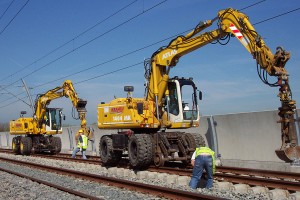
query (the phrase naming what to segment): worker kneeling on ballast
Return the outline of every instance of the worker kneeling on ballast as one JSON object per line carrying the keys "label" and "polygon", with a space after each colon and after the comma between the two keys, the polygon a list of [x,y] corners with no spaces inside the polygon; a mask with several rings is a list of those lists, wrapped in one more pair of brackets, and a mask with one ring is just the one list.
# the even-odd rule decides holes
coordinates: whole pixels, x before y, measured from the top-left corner
{"label": "worker kneeling on ballast", "polygon": [[88,146],[88,137],[84,135],[84,133],[82,129],[80,129],[79,132],[80,135],[78,139],[78,144],[77,146],[74,150],[72,154],[72,158],[75,158],[77,153],[80,152],[82,153],[82,157],[83,159],[87,159],[87,158],[85,154],[86,150]]}

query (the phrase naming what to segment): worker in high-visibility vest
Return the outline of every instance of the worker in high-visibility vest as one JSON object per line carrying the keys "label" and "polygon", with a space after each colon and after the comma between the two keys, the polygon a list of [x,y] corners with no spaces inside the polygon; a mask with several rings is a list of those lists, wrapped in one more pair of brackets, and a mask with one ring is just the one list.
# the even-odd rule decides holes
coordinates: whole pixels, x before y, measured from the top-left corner
{"label": "worker in high-visibility vest", "polygon": [[79,130],[80,137],[78,139],[78,144],[76,148],[74,150],[72,154],[72,158],[75,158],[77,153],[80,151],[82,153],[82,157],[83,159],[87,159],[86,155],[85,154],[86,150],[88,146],[88,137],[84,135],[84,133],[82,129]]}
{"label": "worker in high-visibility vest", "polygon": [[215,172],[215,152],[208,147],[198,147],[200,148],[196,148],[195,152],[193,154],[191,159],[191,163],[193,167],[192,177],[190,181],[189,185],[192,189],[196,189],[201,178],[204,169],[205,169],[207,176],[207,180],[206,187],[204,187],[208,189],[212,187],[213,187],[213,175]]}

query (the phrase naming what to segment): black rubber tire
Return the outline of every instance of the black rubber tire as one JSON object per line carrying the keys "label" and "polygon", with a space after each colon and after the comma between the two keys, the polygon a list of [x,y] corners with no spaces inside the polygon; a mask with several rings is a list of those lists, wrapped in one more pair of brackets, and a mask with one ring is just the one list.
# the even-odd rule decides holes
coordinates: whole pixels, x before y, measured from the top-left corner
{"label": "black rubber tire", "polygon": [[115,151],[113,150],[112,139],[110,136],[102,136],[99,143],[99,154],[103,165],[110,166],[116,166],[119,162],[121,159],[122,155],[122,151]]}
{"label": "black rubber tire", "polygon": [[12,140],[12,151],[15,152],[13,153],[17,155],[20,154],[20,138],[18,135],[16,138],[15,136]]}
{"label": "black rubber tire", "polygon": [[191,148],[196,149],[197,145],[196,147],[196,141],[194,136],[190,133],[185,133],[184,135],[186,140],[188,144],[188,147]]}
{"label": "black rubber tire", "polygon": [[128,153],[130,165],[135,169],[148,168],[152,162],[153,162],[154,157],[153,150],[153,145],[151,136],[148,134],[134,134],[136,135],[132,135],[129,139],[128,148]]}
{"label": "black rubber tire", "polygon": [[50,142],[51,140],[51,145],[50,143],[51,147],[49,148],[51,148],[50,153],[53,154],[57,154],[61,152],[62,145],[61,138],[59,137],[51,137]]}
{"label": "black rubber tire", "polygon": [[204,139],[202,135],[198,133],[190,133],[194,138],[196,143],[196,147],[202,147],[206,146],[205,140]]}
{"label": "black rubber tire", "polygon": [[31,138],[26,136],[27,137],[21,137],[20,144],[20,153],[23,155],[30,155],[32,147],[32,140]]}

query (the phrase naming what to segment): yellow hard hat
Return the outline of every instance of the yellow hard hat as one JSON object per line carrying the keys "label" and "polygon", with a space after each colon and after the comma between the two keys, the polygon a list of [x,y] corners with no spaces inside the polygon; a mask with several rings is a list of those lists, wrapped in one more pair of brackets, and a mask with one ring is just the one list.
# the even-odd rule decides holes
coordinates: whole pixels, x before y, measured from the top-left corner
{"label": "yellow hard hat", "polygon": [[79,133],[83,133],[83,130],[81,129],[80,128]]}

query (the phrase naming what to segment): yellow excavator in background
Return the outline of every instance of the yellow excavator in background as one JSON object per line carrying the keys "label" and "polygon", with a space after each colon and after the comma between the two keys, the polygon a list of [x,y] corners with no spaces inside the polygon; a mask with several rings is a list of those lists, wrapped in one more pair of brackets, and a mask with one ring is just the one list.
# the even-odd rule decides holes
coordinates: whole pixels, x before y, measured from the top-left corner
{"label": "yellow excavator in background", "polygon": [[33,117],[27,118],[22,116],[27,113],[22,110],[20,119],[10,121],[10,134],[19,136],[14,137],[12,141],[12,148],[15,154],[29,155],[33,153],[49,152],[55,154],[60,152],[62,146],[60,137],[54,137],[53,135],[62,133],[62,119],[64,119],[62,112],[62,108],[48,108],[48,106],[52,100],[63,97],[69,98],[72,102],[74,108],[76,108],[78,113],[78,117],[81,121],[81,129],[83,129],[85,134],[90,138],[94,137],[93,136],[93,132],[86,127],[86,107],[87,101],[79,98],[78,97],[76,92],[71,81],[66,79],[62,85],[48,91],[46,93],[37,95],[35,102],[35,110]]}
{"label": "yellow excavator in background", "polygon": [[[232,8],[228,8],[218,12],[218,16],[214,19],[199,23],[191,32],[184,36],[179,36],[171,41],[168,45],[160,48],[152,55],[151,59],[145,62],[145,71],[146,85],[144,98],[132,98],[133,87],[125,85],[124,90],[128,92],[127,98],[117,98],[108,103],[102,103],[98,105],[98,128],[103,129],[113,129],[126,130],[110,135],[105,135],[101,137],[99,145],[100,156],[103,163],[109,165],[117,164],[124,152],[128,152],[129,161],[132,167],[141,168],[149,166],[154,161],[155,166],[162,166],[167,161],[180,161],[189,163],[196,146],[203,144],[204,140],[200,135],[176,131],[165,131],[169,129],[181,129],[199,126],[199,111],[197,101],[197,89],[192,79],[169,77],[170,70],[178,63],[180,57],[213,42],[221,43],[235,36],[257,62],[257,68],[259,76],[263,82],[273,87],[279,87],[279,96],[281,103],[278,115],[280,116],[282,145],[276,152],[280,159],[289,162],[299,158],[299,147],[296,142],[294,113],[296,108],[289,85],[288,76],[285,66],[290,57],[289,53],[279,46],[274,55],[248,20],[248,16]],[[183,93],[188,86],[192,88],[189,93],[189,97],[192,97],[192,107],[185,109],[187,103]],[[211,26],[215,21],[218,27],[213,31],[201,32]],[[268,83],[267,75],[277,77],[276,83]],[[198,96],[201,97],[201,91]]]}

